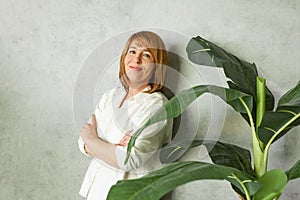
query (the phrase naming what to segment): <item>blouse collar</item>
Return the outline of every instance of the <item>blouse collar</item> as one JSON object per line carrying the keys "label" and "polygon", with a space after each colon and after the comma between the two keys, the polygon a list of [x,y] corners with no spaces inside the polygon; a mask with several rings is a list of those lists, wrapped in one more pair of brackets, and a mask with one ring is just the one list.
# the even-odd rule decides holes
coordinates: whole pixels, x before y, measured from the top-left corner
{"label": "blouse collar", "polygon": [[[151,86],[148,86],[146,87],[138,93],[128,99],[129,100],[133,100],[137,103],[142,102],[145,97],[144,95],[147,93],[144,93],[150,90],[151,90]],[[126,96],[126,92],[124,88],[124,90]]]}

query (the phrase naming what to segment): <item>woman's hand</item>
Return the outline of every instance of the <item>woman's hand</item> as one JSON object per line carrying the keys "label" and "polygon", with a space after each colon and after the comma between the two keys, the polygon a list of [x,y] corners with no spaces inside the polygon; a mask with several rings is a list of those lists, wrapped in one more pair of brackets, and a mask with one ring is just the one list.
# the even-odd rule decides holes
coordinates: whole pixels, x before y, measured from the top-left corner
{"label": "woman's hand", "polygon": [[80,132],[80,136],[81,136],[85,144],[87,144],[91,141],[99,138],[98,135],[97,130],[96,119],[94,113],[91,117],[91,124],[85,123],[84,127],[82,128]]}
{"label": "woman's hand", "polygon": [[120,141],[119,144],[121,146],[127,146],[129,141],[131,138],[131,134],[133,130],[131,130],[127,132]]}

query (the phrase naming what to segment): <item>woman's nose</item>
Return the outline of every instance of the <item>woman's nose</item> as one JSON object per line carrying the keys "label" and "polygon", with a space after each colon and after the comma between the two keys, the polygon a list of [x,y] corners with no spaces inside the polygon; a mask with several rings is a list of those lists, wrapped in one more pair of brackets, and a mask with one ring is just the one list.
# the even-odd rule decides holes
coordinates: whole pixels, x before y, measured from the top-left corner
{"label": "woman's nose", "polygon": [[141,54],[137,53],[137,55],[136,53],[134,58],[137,63],[141,63],[142,59],[141,58]]}

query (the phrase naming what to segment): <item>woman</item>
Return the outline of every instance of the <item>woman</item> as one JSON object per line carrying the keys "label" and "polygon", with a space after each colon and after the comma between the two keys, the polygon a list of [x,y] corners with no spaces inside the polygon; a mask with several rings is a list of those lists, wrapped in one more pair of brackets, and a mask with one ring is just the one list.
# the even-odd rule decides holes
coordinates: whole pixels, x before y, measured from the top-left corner
{"label": "woman", "polygon": [[164,43],[158,35],[152,32],[146,31],[142,31],[134,34],[129,38],[125,46],[120,60],[119,79],[122,83],[122,87],[105,92],[95,110],[95,114],[91,116],[90,124],[86,123],[80,133],[79,142],[79,148],[85,154],[93,158],[87,171],[79,193],[88,200],[98,199],[96,200],[105,199],[110,189],[118,180],[141,177],[147,173],[160,167],[157,150],[165,143],[170,141],[172,133],[172,120],[165,120],[152,125],[143,131],[141,135],[137,139],[135,145],[132,149],[130,157],[127,163],[124,163],[126,155],[127,145],[130,138],[130,134],[137,130],[147,119],[167,102],[167,98],[160,92],[163,88],[165,77],[167,61],[167,54]]}

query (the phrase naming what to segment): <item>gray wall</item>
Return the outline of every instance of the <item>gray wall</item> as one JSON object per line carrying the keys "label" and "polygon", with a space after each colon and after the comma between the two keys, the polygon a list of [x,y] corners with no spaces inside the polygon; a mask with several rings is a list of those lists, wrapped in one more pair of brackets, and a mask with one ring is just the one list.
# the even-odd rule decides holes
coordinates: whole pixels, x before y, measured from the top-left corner
{"label": "gray wall", "polygon": [[[77,148],[77,132],[73,117],[72,99],[75,82],[82,63],[96,46],[118,34],[138,28],[151,27],[172,30],[190,37],[199,35],[218,44],[241,58],[251,62],[255,62],[268,81],[272,90],[278,96],[294,85],[299,79],[300,39],[300,4],[298,0],[284,1],[275,0],[251,1],[242,0],[160,1],[121,1],[69,0],[61,1],[31,0],[23,1],[19,0],[11,1],[0,0],[0,117],[0,199],[81,199],[77,193],[90,159],[83,157]],[[238,199],[227,182],[202,181],[191,183],[174,191],[174,199]],[[271,150],[270,168],[278,167],[287,169],[300,158],[300,128],[292,130],[286,138],[277,142]],[[227,108],[226,119],[220,139],[246,147],[251,147],[249,127],[231,109]],[[300,198],[297,185],[300,181],[292,181],[281,198],[287,200]],[[183,159],[195,159],[199,153],[196,148]]]}

